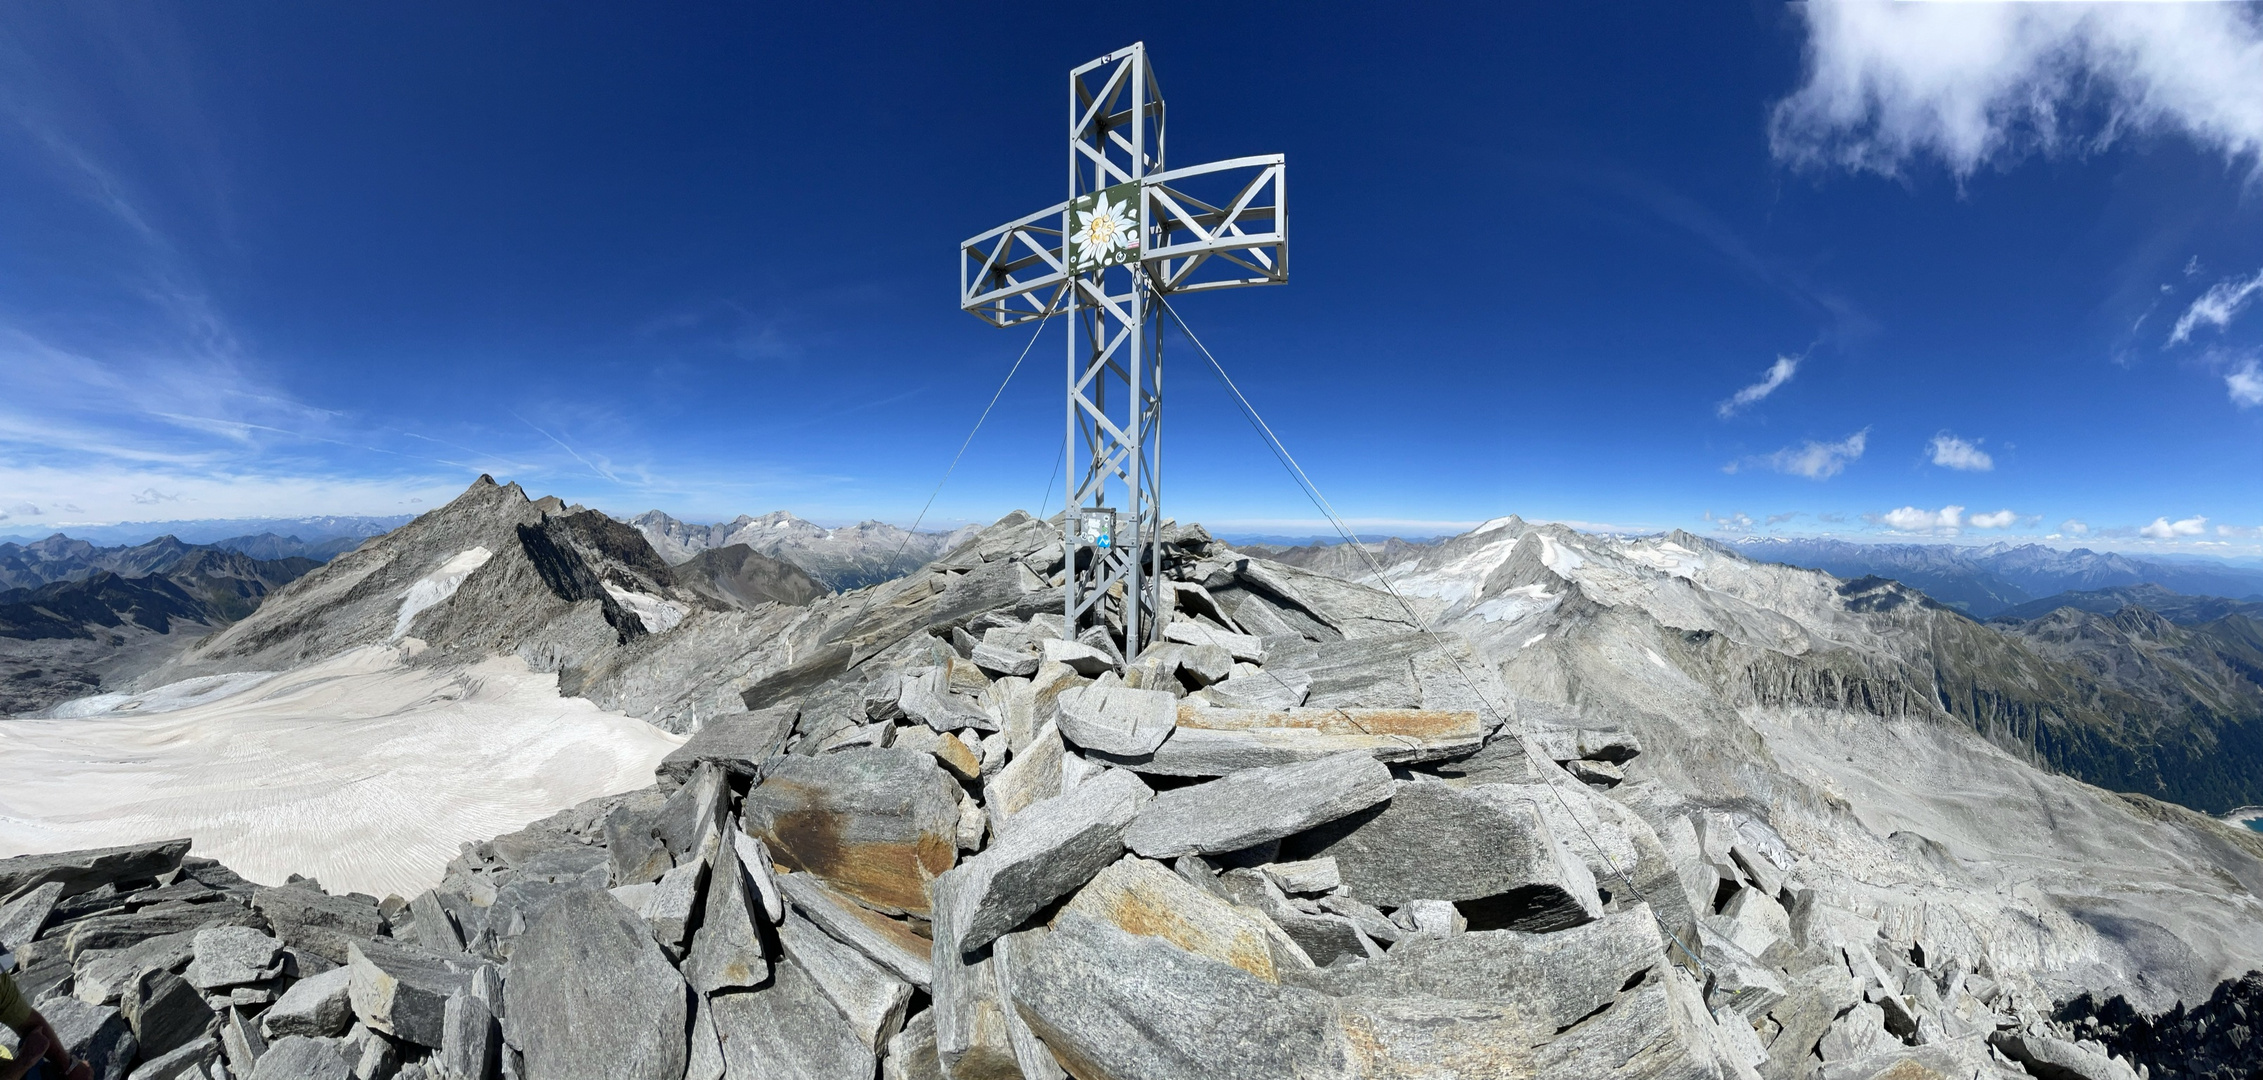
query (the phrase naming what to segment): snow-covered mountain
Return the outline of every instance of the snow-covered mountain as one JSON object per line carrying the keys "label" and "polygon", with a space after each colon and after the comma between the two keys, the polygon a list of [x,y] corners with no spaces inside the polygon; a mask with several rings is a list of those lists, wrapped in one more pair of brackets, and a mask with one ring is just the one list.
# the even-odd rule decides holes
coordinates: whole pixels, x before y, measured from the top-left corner
{"label": "snow-covered mountain", "polygon": [[963,542],[978,530],[972,525],[949,531],[915,533],[890,524],[870,520],[851,526],[827,529],[780,510],[756,518],[742,515],[730,521],[705,525],[683,522],[656,509],[626,520],[643,533],[662,558],[673,565],[685,562],[704,551],[741,543],[756,552],[797,565],[836,591],[848,591],[902,576]]}

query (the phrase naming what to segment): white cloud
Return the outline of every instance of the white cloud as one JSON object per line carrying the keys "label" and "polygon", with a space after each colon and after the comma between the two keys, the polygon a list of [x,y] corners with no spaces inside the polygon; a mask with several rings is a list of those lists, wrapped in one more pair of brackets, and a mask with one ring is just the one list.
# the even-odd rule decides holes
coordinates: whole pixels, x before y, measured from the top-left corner
{"label": "white cloud", "polygon": [[1931,444],[1931,459],[1934,464],[1953,469],[1965,471],[1992,471],[1993,463],[1991,455],[1979,449],[1976,442],[1969,442],[1950,433],[1944,432],[1935,436]]}
{"label": "white cloud", "polygon": [[1767,515],[1764,523],[1769,526],[1775,526],[1790,521],[1799,516],[1799,512],[1786,512]]}
{"label": "white cloud", "polygon": [[1847,463],[1860,458],[1866,447],[1868,429],[1863,429],[1838,442],[1824,443],[1810,440],[1796,447],[1788,447],[1767,455],[1749,457],[1726,465],[1723,470],[1732,474],[1749,467],[1763,467],[1777,472],[1818,480],[1827,479],[1843,471]]}
{"label": "white cloud", "polygon": [[2092,151],[2124,135],[2174,133],[2233,161],[2263,158],[2263,37],[2249,5],[2229,3],[2100,4],[1811,2],[1792,6],[1808,28],[1805,82],[1773,109],[1769,125],[1772,149],[1780,161],[1898,175],[1915,158],[1937,157],[1959,177],[2028,151]]}
{"label": "white cloud", "polygon": [[1753,519],[1742,511],[1722,516],[1718,516],[1707,510],[1703,515],[1704,519],[1712,523],[1716,530],[1726,532],[1749,532],[1753,526]]}
{"label": "white cloud", "polygon": [[2003,509],[1993,513],[1975,514],[1968,519],[1971,527],[1981,529],[1997,529],[2009,527],[2018,520],[2018,514],[2008,509]]}
{"label": "white cloud", "polygon": [[1964,506],[1948,505],[1937,511],[1924,510],[1913,506],[1906,506],[1880,514],[1866,514],[1864,520],[1901,532],[1937,532],[1953,534],[1960,528]]}
{"label": "white cloud", "polygon": [[2174,345],[2187,341],[2195,328],[2204,323],[2219,328],[2225,327],[2259,293],[2263,293],[2263,270],[2259,270],[2254,277],[2246,279],[2231,278],[2218,282],[2194,301],[2173,327],[2167,344]]}
{"label": "white cloud", "polygon": [[2169,540],[2179,536],[2188,536],[2199,535],[2204,532],[2207,519],[2201,516],[2197,516],[2172,522],[2164,516],[2157,518],[2155,522],[2140,529],[2139,534],[2151,539]]}
{"label": "white cloud", "polygon": [[2063,533],[2082,537],[2090,532],[2090,527],[2086,522],[2071,518],[2061,523],[2060,530]]}
{"label": "white cloud", "polygon": [[1729,399],[1720,403],[1717,409],[1718,415],[1724,419],[1731,417],[1739,410],[1764,399],[1792,378],[1803,359],[1804,355],[1780,355],[1760,380],[1739,390]]}
{"label": "white cloud", "polygon": [[2230,399],[2237,406],[2242,408],[2263,405],[2263,369],[2259,369],[2258,361],[2250,357],[2240,367],[2225,376]]}

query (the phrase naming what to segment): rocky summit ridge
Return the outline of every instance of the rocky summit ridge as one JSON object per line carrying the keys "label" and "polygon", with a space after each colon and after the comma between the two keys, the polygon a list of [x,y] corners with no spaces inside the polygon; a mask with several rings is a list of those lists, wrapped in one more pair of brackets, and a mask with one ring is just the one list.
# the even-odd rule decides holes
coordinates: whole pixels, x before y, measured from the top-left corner
{"label": "rocky summit ridge", "polygon": [[1950,705],[1921,660],[1957,648],[1916,593],[1751,560],[1692,537],[1602,538],[1513,519],[1393,558],[1384,575],[1321,572],[1240,552],[1193,527],[1167,527],[1168,640],[1128,660],[1113,626],[1071,633],[1056,609],[1066,553],[1055,524],[1010,514],[909,576],[849,593],[751,601],[712,596],[629,525],[484,480],[456,501],[299,579],[185,657],[167,677],[289,667],[375,642],[417,642],[413,663],[444,666],[505,654],[559,675],[562,690],[690,735],[642,789],[597,798],[505,835],[470,839],[432,888],[408,898],[329,894],[307,879],[255,885],[171,842],[0,860],[0,941],[73,1044],[113,1076],[448,1078],[1532,1077],[1876,1079],[2250,1075],[2239,975],[2263,964],[2263,838],[2160,800],[2105,791],[2050,771]]}

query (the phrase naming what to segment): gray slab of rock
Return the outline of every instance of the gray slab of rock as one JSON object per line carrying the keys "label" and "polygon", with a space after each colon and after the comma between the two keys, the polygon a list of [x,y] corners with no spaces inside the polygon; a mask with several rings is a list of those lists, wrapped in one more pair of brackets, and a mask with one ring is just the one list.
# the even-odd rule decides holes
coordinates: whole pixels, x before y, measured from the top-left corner
{"label": "gray slab of rock", "polygon": [[714,1027],[711,1007],[704,998],[694,995],[691,1002],[692,1019],[684,1080],[725,1080],[727,1067],[718,1035]]}
{"label": "gray slab of rock", "polygon": [[1229,965],[1269,982],[1279,982],[1281,966],[1304,966],[1297,960],[1282,961],[1297,954],[1297,949],[1286,947],[1287,935],[1258,909],[1235,903],[1201,888],[1161,864],[1127,855],[1088,882],[1061,910],[1108,924],[1128,933],[1161,938],[1191,953]]}
{"label": "gray slab of rock", "polygon": [[[968,727],[995,729],[998,725],[974,699],[950,692],[946,673],[940,669],[932,669],[917,677],[905,677],[898,705],[910,719],[918,720],[938,732],[949,732]],[[964,671],[978,675],[979,671],[970,663],[961,662]]]}
{"label": "gray slab of rock", "polygon": [[[129,1076],[131,1080],[182,1080],[208,1075],[204,1070],[218,1060],[221,1051],[218,1042],[198,1039],[162,1055],[152,1056],[145,1054]],[[326,1077],[322,1080],[334,1080]]]}
{"label": "gray slab of rock", "polygon": [[1621,763],[1640,754],[1640,742],[1630,731],[1611,725],[1580,726],[1543,721],[1528,723],[1521,732],[1538,752],[1549,760],[1559,762],[1582,759]]}
{"label": "gray slab of rock", "polygon": [[1697,930],[1697,946],[1711,979],[1710,1000],[1717,1006],[1734,1010],[1750,1020],[1759,1018],[1783,1000],[1787,991],[1781,977],[1765,963],[1739,947],[1730,939],[1701,924]]}
{"label": "gray slab of rock", "polygon": [[1458,903],[1473,929],[1548,930],[1591,921],[1602,913],[1595,882],[1587,867],[1565,850],[1535,810],[1522,804],[1503,803],[1438,783],[1400,782],[1392,800],[1284,842],[1284,858],[1335,857],[1344,883],[1355,896],[1376,904],[1396,907],[1418,899],[1440,899]]}
{"label": "gray slab of rock", "polygon": [[1036,935],[1015,965],[1011,999],[1039,1036],[1062,1059],[1076,1064],[1078,1076],[1150,1080],[1203,1080],[1225,1074],[1249,1077],[1346,1077],[1352,1074],[1333,1003],[1320,994],[1267,982],[1240,969],[1193,955],[1159,938],[1130,934],[1082,915],[1064,913],[1050,933]]}
{"label": "gray slab of rock", "polygon": [[797,913],[786,918],[776,931],[781,951],[807,974],[823,993],[839,1008],[862,1043],[876,1051],[900,1029],[913,988],[909,985],[856,950],[831,938]]}
{"label": "gray slab of rock", "polygon": [[151,937],[124,949],[89,951],[81,954],[72,966],[73,997],[92,1005],[117,1004],[123,989],[144,971],[158,969],[179,972],[193,959],[195,930]]}
{"label": "gray slab of rock", "polygon": [[775,925],[784,917],[785,905],[783,894],[776,882],[774,868],[766,845],[760,839],[735,829],[729,835],[734,850],[754,889],[765,919],[769,923]]}
{"label": "gray slab of rock", "polygon": [[516,942],[505,987],[505,1011],[511,1027],[509,1042],[525,1053],[526,1076],[559,1080],[681,1080],[686,1066],[687,992],[683,980],[651,937],[640,918],[600,890],[581,890],[562,897],[540,916]]}
{"label": "gray slab of rock", "polygon": [[1265,658],[1265,649],[1261,638],[1218,629],[1191,621],[1173,621],[1164,626],[1164,635],[1167,640],[1193,646],[1215,646],[1227,653],[1233,660],[1262,665]]}
{"label": "gray slab of rock", "polygon": [[353,1064],[347,1057],[343,1045],[335,1040],[297,1036],[289,1036],[276,1041],[260,1059],[260,1066],[250,1073],[251,1080],[351,1080]]}
{"label": "gray slab of rock", "polygon": [[934,1011],[929,1009],[911,1018],[902,1031],[888,1041],[886,1054],[882,1062],[882,1080],[945,1080],[935,1038]]}
{"label": "gray slab of rock", "polygon": [[1204,707],[1191,701],[1180,704],[1173,733],[1149,758],[1132,766],[1141,771],[1164,775],[1217,776],[1241,770],[1307,761],[1350,750],[1365,750],[1386,763],[1429,761],[1469,753],[1480,748],[1490,727],[1475,711],[1348,708],[1301,708],[1273,710]]}
{"label": "gray slab of rock", "polygon": [[241,1008],[230,1008],[220,1015],[220,1040],[231,1073],[250,1076],[258,1059],[267,1051],[267,1042],[260,1032],[256,1023],[245,1015]]}
{"label": "gray slab of rock", "polygon": [[52,882],[62,884],[61,897],[74,896],[105,885],[157,877],[178,869],[192,842],[188,839],[175,839],[135,845],[57,853],[19,856],[0,860],[0,902],[14,901],[38,886]]}
{"label": "gray slab of rock", "polygon": [[708,871],[703,863],[692,860],[665,873],[638,909],[652,929],[655,938],[674,955],[681,955]]}
{"label": "gray slab of rock", "polygon": [[704,763],[695,767],[690,778],[658,810],[653,827],[654,834],[666,847],[679,867],[699,855],[699,846],[709,831],[722,829],[732,793],[725,770],[711,763]]}
{"label": "gray slab of rock", "polygon": [[435,891],[427,889],[410,902],[409,910],[415,929],[415,941],[429,951],[442,954],[461,953],[464,949],[464,941],[456,922]]}
{"label": "gray slab of rock", "polygon": [[456,1080],[488,1080],[499,1067],[500,1036],[497,1022],[485,1003],[467,992],[451,996],[445,1006],[443,1022],[443,1039],[436,1058],[440,1075]]}
{"label": "gray slab of rock", "polygon": [[1333,891],[1341,887],[1341,874],[1332,856],[1313,859],[1269,863],[1262,866],[1262,870],[1285,894],[1319,894]]}
{"label": "gray slab of rock", "polygon": [[712,763],[740,777],[755,777],[763,762],[778,753],[791,733],[799,712],[792,706],[778,706],[757,711],[728,714],[711,718],[681,746],[666,756],[654,771],[659,778],[680,783],[688,779],[700,763]]}
{"label": "gray slab of rock", "polygon": [[351,968],[341,967],[298,980],[260,1018],[262,1031],[271,1038],[295,1035],[327,1037],[342,1033],[354,1019],[350,993]]}
{"label": "gray slab of rock", "polygon": [[1078,747],[1124,757],[1140,757],[1153,753],[1172,734],[1178,710],[1178,698],[1167,691],[1135,689],[1121,686],[1095,685],[1064,692],[1059,699],[1058,727],[1066,742]]}
{"label": "gray slab of rock", "polygon": [[88,1004],[75,998],[51,997],[38,1002],[38,1009],[55,1033],[57,1039],[72,1056],[88,1062],[93,1080],[122,1080],[137,1050],[137,1043],[121,1013],[113,1007]]}
{"label": "gray slab of rock", "polygon": [[[1005,961],[1014,935],[1006,935],[971,956],[963,950],[949,923],[936,926],[933,952],[935,980],[929,991],[937,1057],[946,1076],[1022,1077],[1043,1080],[1058,1075],[1057,1066],[1014,1010],[1005,979]],[[965,882],[949,876],[938,882],[939,905],[951,909],[962,899],[954,894]],[[1027,1045],[1033,1070],[1023,1070],[1023,1044]]]}
{"label": "gray slab of rock", "polygon": [[144,971],[121,994],[121,1012],[136,1038],[145,1059],[161,1056],[191,1042],[205,1038],[211,1029],[215,1016],[202,994],[180,977],[163,970]]}
{"label": "gray slab of rock", "polygon": [[192,986],[207,991],[271,980],[281,973],[283,944],[280,940],[248,927],[217,927],[197,931],[192,938],[193,959],[184,974]]}
{"label": "gray slab of rock", "polygon": [[49,881],[33,887],[18,898],[0,907],[0,951],[14,950],[35,939],[46,923],[64,889],[61,881]]}
{"label": "gray slab of rock", "polygon": [[1037,652],[1016,647],[1009,644],[993,642],[987,634],[985,640],[976,643],[969,658],[976,666],[995,677],[1017,676],[1026,677],[1033,675],[1042,662]]}
{"label": "gray slab of rock", "polygon": [[1679,1077],[1710,1076],[1724,1072],[1710,1037],[1711,1022],[1698,989],[1680,969],[1663,963],[1651,969],[1638,986],[1621,993],[1609,1007],[1592,1015],[1537,1049],[1533,1077],[1608,1077],[1612,1076]]}
{"label": "gray slab of rock", "polygon": [[1014,752],[1010,761],[984,784],[984,802],[991,833],[996,837],[1004,834],[1012,817],[1038,802],[1062,794],[1062,760],[1065,748],[1056,725],[1049,720],[1026,746]]}
{"label": "gray slab of rock", "polygon": [[[702,907],[701,924],[694,936],[683,967],[683,976],[697,993],[710,995],[724,989],[756,986],[771,976],[771,968],[758,927],[757,902],[734,847],[717,851]],[[735,820],[727,825],[730,832],[737,832]]]}
{"label": "gray slab of rock", "polygon": [[937,921],[949,921],[951,934],[965,950],[977,949],[1009,931],[1042,908],[1078,888],[1123,854],[1122,834],[1153,793],[1129,771],[1111,770],[1057,797],[1030,807],[1011,832],[953,872],[963,881],[954,908],[936,913]]}
{"label": "gray slab of rock", "polygon": [[383,925],[375,903],[365,903],[349,897],[332,896],[317,889],[296,885],[258,889],[254,894],[251,906],[267,919],[275,933],[286,945],[311,951],[335,963],[346,963],[348,944],[376,937]]}
{"label": "gray slab of rock", "polygon": [[[226,925],[250,925],[258,920],[252,912],[235,904],[219,903],[169,903],[130,912],[92,917],[68,924],[67,931],[61,931],[63,952],[73,960],[91,951],[127,948],[154,937]],[[53,941],[57,931],[50,931],[49,941]]]}
{"label": "gray slab of rock", "polygon": [[1243,771],[1206,783],[1165,791],[1146,804],[1123,836],[1127,847],[1147,858],[1166,859],[1188,854],[1206,854],[1236,851],[1313,828],[1390,799],[1395,788],[1388,768],[1368,753],[1353,751],[1308,762]]}
{"label": "gray slab of rock", "polygon": [[1044,662],[1064,665],[1079,675],[1090,677],[1115,669],[1115,662],[1109,654],[1090,645],[1048,637],[1040,643],[1041,658]]}
{"label": "gray slab of rock", "polygon": [[775,1076],[809,1080],[870,1080],[877,1070],[876,1054],[860,1038],[840,1012],[803,970],[790,959],[777,964],[771,985],[759,991],[720,993],[707,999],[730,1076]]}
{"label": "gray slab of rock", "polygon": [[452,965],[444,957],[401,943],[376,940],[352,944],[348,949],[349,997],[358,1020],[374,1030],[424,1047],[437,1048],[444,1033],[444,1011],[447,998],[468,988],[471,978],[468,968]]}
{"label": "gray slab of rock", "polygon": [[[1814,1051],[1826,1063],[1852,1061],[1878,1054],[1899,1045],[1900,1040],[1885,1031],[1883,1010],[1877,1005],[1858,1000],[1842,1015],[1831,1021],[1821,1038],[1816,1041]],[[1789,1075],[1790,1064],[1798,1060],[1786,1054],[1784,1067],[1773,1070],[1764,1069],[1764,1074],[1774,1080]]]}
{"label": "gray slab of rock", "polygon": [[928,754],[894,748],[853,750],[811,758],[780,758],[744,801],[745,831],[763,840],[777,864],[799,873],[814,873],[850,897],[885,911],[925,915],[930,911],[929,882],[956,864],[959,786]]}
{"label": "gray slab of rock", "polygon": [[670,868],[673,860],[665,845],[655,833],[664,801],[653,793],[651,805],[642,805],[643,801],[633,798],[614,808],[606,819],[603,829],[611,871],[608,884],[619,886],[646,883],[656,880]]}
{"label": "gray slab of rock", "polygon": [[1318,972],[1308,977],[1315,985],[1341,995],[1360,994],[1381,998],[1418,996],[1509,1004],[1556,1031],[1611,1004],[1624,987],[1664,961],[1662,940],[1648,906],[1638,904],[1588,924],[1552,933],[1493,931],[1409,937],[1389,951],[1385,959],[1357,967]]}
{"label": "gray slab of rock", "polygon": [[904,924],[866,908],[832,890],[809,874],[780,874],[775,879],[790,906],[835,939],[844,942],[904,980],[924,989],[932,985],[931,943],[910,931]]}
{"label": "gray slab of rock", "polygon": [[[1766,1046],[1771,1061],[1758,1067],[1767,1080],[1790,1080],[1801,1073],[1838,1016],[1860,1001],[1859,984],[1839,965],[1818,966],[1791,978],[1786,984],[1786,997],[1771,1009],[1769,1015],[1775,1019],[1778,1028]],[[1883,1039],[1882,1018],[1872,1025]]]}
{"label": "gray slab of rock", "polygon": [[1987,1040],[2003,1055],[2019,1063],[2040,1080],[2136,1080],[2136,1073],[2128,1066],[2107,1056],[2066,1041],[2042,1035],[2019,1031],[1997,1032]]}

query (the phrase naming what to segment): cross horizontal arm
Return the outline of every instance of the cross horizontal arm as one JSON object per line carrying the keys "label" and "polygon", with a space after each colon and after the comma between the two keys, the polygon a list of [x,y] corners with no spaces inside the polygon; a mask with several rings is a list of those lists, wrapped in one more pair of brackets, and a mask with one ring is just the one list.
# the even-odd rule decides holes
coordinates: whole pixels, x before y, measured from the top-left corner
{"label": "cross horizontal arm", "polygon": [[1043,316],[1049,306],[1031,298],[1020,308],[1010,303],[1017,298],[1059,287],[1068,277],[1059,227],[1068,203],[1063,202],[966,240],[960,246],[961,308],[1000,328]]}

